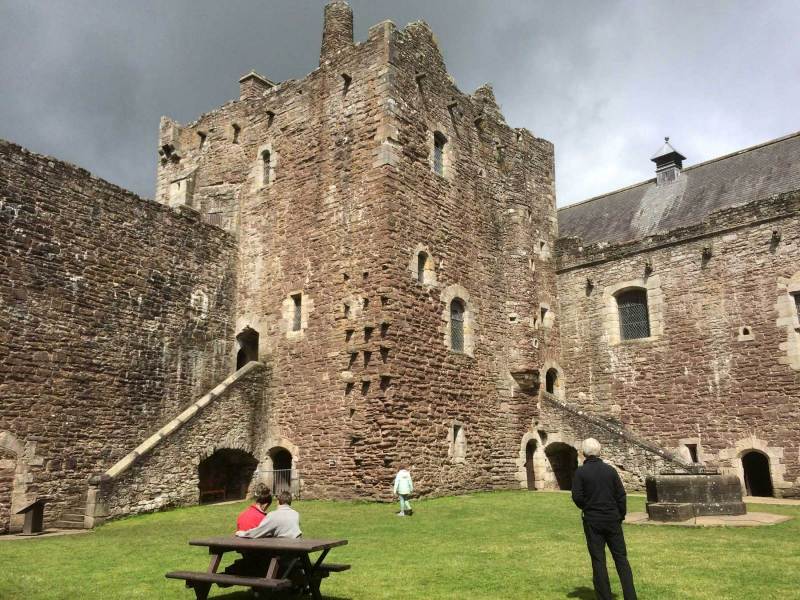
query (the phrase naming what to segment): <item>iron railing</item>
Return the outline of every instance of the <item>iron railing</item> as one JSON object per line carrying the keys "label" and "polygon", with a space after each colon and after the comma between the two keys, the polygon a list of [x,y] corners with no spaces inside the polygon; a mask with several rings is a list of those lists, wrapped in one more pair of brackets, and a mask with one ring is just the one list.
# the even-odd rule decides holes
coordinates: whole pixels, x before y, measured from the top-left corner
{"label": "iron railing", "polygon": [[301,489],[299,472],[295,469],[278,469],[276,470],[263,470],[257,473],[258,480],[266,484],[271,488],[273,495],[276,495],[282,491],[289,491],[295,499],[301,497]]}

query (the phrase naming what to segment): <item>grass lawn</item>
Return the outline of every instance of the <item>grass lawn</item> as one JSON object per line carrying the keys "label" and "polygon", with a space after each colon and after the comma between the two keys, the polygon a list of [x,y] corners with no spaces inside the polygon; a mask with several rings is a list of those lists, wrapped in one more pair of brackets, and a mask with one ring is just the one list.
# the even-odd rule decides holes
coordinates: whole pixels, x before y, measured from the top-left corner
{"label": "grass lawn", "polygon": [[[414,502],[414,517],[394,517],[395,505],[352,502],[296,501],[295,506],[302,515],[302,529],[307,537],[346,537],[350,545],[331,551],[332,562],[350,562],[354,569],[325,579],[322,589],[328,599],[508,599],[593,598],[590,567],[578,513],[567,494],[518,492],[485,493]],[[188,508],[120,520],[83,535],[16,541],[0,541],[0,596],[3,600],[45,598],[71,599],[170,598],[190,600],[195,596],[178,581],[164,579],[164,573],[175,569],[206,570],[208,559],[205,549],[187,546],[189,538],[231,533],[236,516],[246,503]],[[800,507],[751,505],[750,510],[788,514],[796,519],[770,527],[697,529],[673,527],[625,526],[628,548],[640,599],[774,599],[800,598]],[[249,598],[249,593],[214,587],[210,597],[237,600]],[[629,510],[643,510],[644,498],[629,497]],[[610,560],[613,590],[620,591]]]}

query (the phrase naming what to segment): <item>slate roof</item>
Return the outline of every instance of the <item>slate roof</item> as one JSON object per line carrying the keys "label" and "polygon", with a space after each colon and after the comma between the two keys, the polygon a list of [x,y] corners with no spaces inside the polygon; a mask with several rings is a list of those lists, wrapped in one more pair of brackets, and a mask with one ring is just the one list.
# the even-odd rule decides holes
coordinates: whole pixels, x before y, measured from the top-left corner
{"label": "slate roof", "polygon": [[654,179],[562,208],[558,212],[559,233],[560,237],[581,237],[585,246],[605,241],[612,244],[636,240],[651,235],[702,222],[708,215],[721,209],[744,204],[778,194],[800,189],[800,131],[777,139],[702,163],[685,168],[675,182],[657,186]]}

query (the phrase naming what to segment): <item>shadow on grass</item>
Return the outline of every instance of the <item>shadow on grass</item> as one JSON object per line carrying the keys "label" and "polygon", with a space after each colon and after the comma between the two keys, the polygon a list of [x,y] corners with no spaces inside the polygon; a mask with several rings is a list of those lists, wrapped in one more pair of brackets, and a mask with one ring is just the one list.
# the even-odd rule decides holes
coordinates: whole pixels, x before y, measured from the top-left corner
{"label": "shadow on grass", "polygon": [[[208,600],[253,600],[260,596],[254,596],[250,590],[233,591],[226,593],[218,593],[214,594],[213,588]],[[281,600],[298,600],[308,598],[308,596],[296,593],[294,594],[285,593],[281,594],[273,594],[265,593],[259,598]],[[323,593],[322,600],[351,600],[351,597],[335,596],[327,595]]]}
{"label": "shadow on grass", "polygon": [[[596,600],[596,596],[593,588],[583,587],[578,587],[573,590],[566,595],[567,598],[575,598],[581,600]],[[618,595],[612,592],[612,598],[617,599]]]}

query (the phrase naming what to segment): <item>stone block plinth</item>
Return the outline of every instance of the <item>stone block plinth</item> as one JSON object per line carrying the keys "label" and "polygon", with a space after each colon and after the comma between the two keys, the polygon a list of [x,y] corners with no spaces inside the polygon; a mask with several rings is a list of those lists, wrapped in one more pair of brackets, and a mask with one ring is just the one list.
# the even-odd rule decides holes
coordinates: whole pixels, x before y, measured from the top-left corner
{"label": "stone block plinth", "polygon": [[742,500],[741,486],[737,476],[706,472],[685,474],[664,474],[646,478],[647,500],[647,512],[650,519],[661,521],[680,521],[699,516],[716,515],[742,515],[746,513],[746,507]]}

